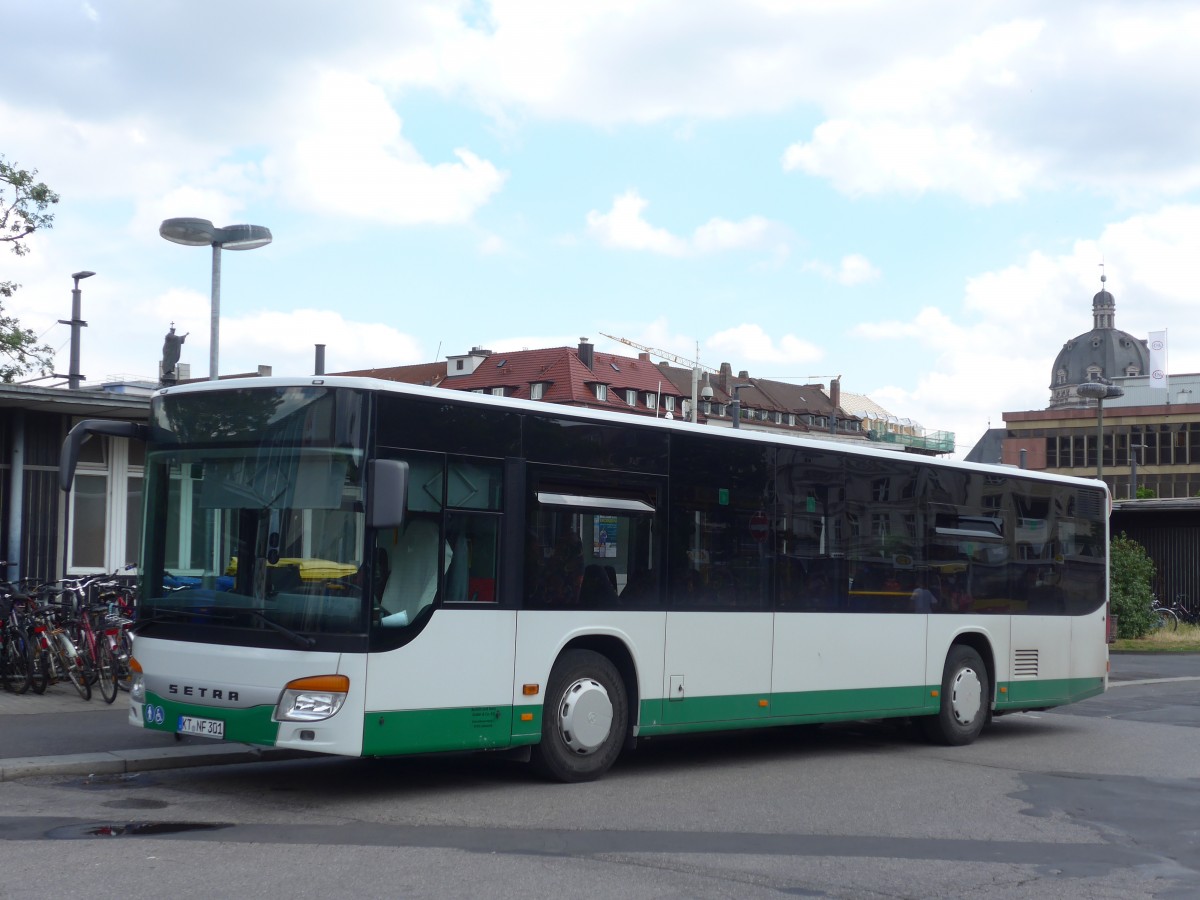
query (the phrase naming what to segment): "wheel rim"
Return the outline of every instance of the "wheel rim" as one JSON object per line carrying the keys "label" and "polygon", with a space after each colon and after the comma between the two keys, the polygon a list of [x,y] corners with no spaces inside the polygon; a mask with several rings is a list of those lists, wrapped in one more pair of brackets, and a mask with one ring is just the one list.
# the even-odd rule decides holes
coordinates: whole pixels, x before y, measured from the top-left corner
{"label": "wheel rim", "polygon": [[971,668],[963,668],[957,672],[952,684],[951,697],[951,709],[956,721],[961,725],[970,725],[980,713],[982,701],[982,683],[977,672]]}
{"label": "wheel rim", "polygon": [[610,735],[614,711],[612,701],[603,685],[591,678],[581,678],[572,683],[567,689],[559,706],[558,725],[563,742],[574,753],[581,756],[591,755],[602,748]]}

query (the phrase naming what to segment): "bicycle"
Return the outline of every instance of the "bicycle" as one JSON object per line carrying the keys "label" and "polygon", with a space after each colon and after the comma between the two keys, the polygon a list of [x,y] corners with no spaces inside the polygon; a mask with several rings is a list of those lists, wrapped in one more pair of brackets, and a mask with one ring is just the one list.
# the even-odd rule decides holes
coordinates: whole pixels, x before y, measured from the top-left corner
{"label": "bicycle", "polygon": [[1179,624],[1179,618],[1177,613],[1173,607],[1160,605],[1157,595],[1152,598],[1151,613],[1155,618],[1154,628],[1158,629],[1173,632],[1177,631]]}
{"label": "bicycle", "polygon": [[[40,603],[33,608],[30,618],[30,637],[34,645],[34,652],[41,659],[33,668],[34,682],[32,686],[36,693],[43,693],[49,685],[65,678],[70,681],[84,701],[91,699],[92,691],[84,667],[83,660],[65,628],[66,615],[61,607],[52,603]],[[48,586],[39,589],[38,596],[40,600],[61,593],[56,588]]]}
{"label": "bicycle", "polygon": [[6,690],[19,694],[25,694],[32,685],[32,670],[30,654],[30,643],[22,626],[16,605],[24,598],[8,585],[4,585],[5,590],[0,596],[0,677],[3,681]]}

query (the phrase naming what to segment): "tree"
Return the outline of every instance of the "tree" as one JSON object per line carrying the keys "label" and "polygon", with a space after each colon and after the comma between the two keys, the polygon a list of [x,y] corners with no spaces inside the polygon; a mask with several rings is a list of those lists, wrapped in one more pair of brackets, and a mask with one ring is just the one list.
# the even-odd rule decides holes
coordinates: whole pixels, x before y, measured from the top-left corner
{"label": "tree", "polygon": [[[4,190],[0,203],[0,241],[8,244],[17,256],[30,252],[25,240],[36,231],[52,228],[54,214],[48,209],[59,202],[60,197],[45,184],[34,180],[38,170],[26,171],[11,165],[0,155],[0,189]],[[18,376],[39,368],[44,375],[52,365],[52,352],[50,346],[37,344],[37,335],[31,330],[21,328],[17,319],[3,314],[4,305],[0,304],[0,380],[9,384]],[[20,286],[12,281],[0,281],[0,297],[11,298]]]}
{"label": "tree", "polygon": [[1140,638],[1154,627],[1155,619],[1152,613],[1153,594],[1152,587],[1155,576],[1155,566],[1142,545],[1129,538],[1123,532],[1110,540],[1110,612],[1118,617],[1118,636],[1122,638]]}

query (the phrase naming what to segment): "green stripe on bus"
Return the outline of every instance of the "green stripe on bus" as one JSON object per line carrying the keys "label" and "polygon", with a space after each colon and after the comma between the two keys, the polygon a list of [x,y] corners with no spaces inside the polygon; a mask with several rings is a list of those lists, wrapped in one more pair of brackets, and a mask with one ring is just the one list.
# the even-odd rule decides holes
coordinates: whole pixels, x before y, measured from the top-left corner
{"label": "green stripe on bus", "polygon": [[640,734],[649,735],[712,730],[720,730],[825,721],[836,721],[909,715],[936,712],[939,701],[932,693],[937,689],[924,686],[755,694],[689,698],[683,700],[643,703]]}
{"label": "green stripe on bus", "polygon": [[1032,681],[1012,681],[1001,683],[1000,687],[1008,689],[997,694],[996,709],[1003,710],[1059,705],[1076,702],[1104,692],[1104,681],[1100,676],[1091,678],[1057,679],[1044,679]]}
{"label": "green stripe on bus", "polygon": [[[673,702],[654,697],[640,702],[639,736],[654,736],[799,724],[924,715],[935,713],[941,704],[936,684],[897,687],[699,697]],[[489,750],[537,743],[541,738],[543,706],[525,705],[517,707],[492,706],[367,713],[364,718],[363,755],[383,756],[442,751]],[[1103,678],[1007,682],[1008,691],[995,708],[1008,710],[1073,702],[1104,692]]]}
{"label": "green stripe on bus", "polygon": [[392,755],[441,751],[501,749],[511,745],[513,729],[513,708],[502,706],[471,707],[402,711],[367,712],[364,717],[363,755]]}
{"label": "green stripe on bus", "polygon": [[[209,706],[177,702],[148,692],[143,709],[143,725],[146,729],[176,733],[179,716],[221,720],[224,724],[224,740],[267,746],[275,746],[279,724],[273,720],[274,706],[266,705],[240,709]],[[146,713],[146,709],[150,710],[149,721]],[[158,713],[162,709],[161,721]]]}

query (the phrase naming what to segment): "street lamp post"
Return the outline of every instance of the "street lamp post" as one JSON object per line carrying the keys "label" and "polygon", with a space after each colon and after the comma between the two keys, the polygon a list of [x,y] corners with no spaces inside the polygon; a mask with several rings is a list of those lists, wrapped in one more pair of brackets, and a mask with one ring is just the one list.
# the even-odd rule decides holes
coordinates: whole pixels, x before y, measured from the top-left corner
{"label": "street lamp post", "polygon": [[221,250],[249,250],[269,244],[272,240],[272,234],[268,228],[256,225],[241,224],[217,228],[209,220],[196,218],[174,218],[163,221],[160,227],[160,235],[170,241],[189,246],[212,246],[210,353],[209,380],[218,379]]}
{"label": "street lamp post", "polygon": [[72,292],[72,317],[69,322],[59,321],[63,324],[69,324],[71,328],[70,353],[68,375],[68,385],[71,390],[79,389],[82,378],[80,371],[80,329],[88,324],[81,319],[81,290],[79,284],[80,280],[93,276],[95,272],[84,270],[72,274],[74,285]]}
{"label": "street lamp post", "polygon": [[1120,397],[1124,395],[1123,389],[1117,386],[1101,382],[1088,382],[1078,386],[1077,393],[1083,397],[1097,399],[1097,480],[1103,480],[1103,408],[1104,400]]}
{"label": "street lamp post", "polygon": [[731,386],[732,396],[731,413],[732,411],[732,427],[736,429],[740,428],[740,389],[754,386],[751,384],[738,384]]}

